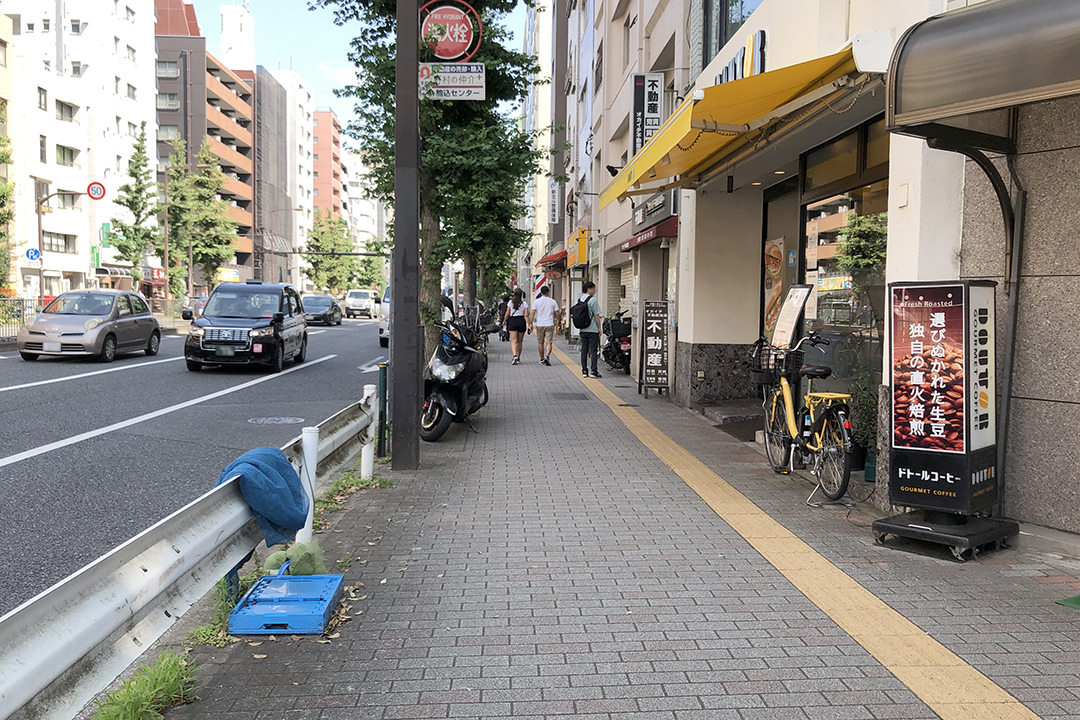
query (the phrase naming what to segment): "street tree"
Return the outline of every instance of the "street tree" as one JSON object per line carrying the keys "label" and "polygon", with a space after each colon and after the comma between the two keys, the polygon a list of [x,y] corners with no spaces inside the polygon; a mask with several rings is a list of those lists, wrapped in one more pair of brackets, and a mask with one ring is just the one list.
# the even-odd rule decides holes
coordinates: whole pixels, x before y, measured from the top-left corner
{"label": "street tree", "polygon": [[[15,183],[6,177],[0,175],[0,289],[7,287],[10,277],[13,255],[13,251],[10,234],[10,224],[14,218],[14,205]],[[11,141],[7,134],[0,134],[0,165],[9,165],[12,161]],[[0,100],[0,122],[6,122],[7,108],[7,100]]]}
{"label": "street tree", "polygon": [[342,218],[333,216],[330,210],[323,212],[316,210],[313,227],[310,233],[303,257],[307,264],[300,272],[317,287],[329,293],[337,294],[350,285],[359,268],[355,255],[316,254],[312,253],[350,253],[355,251],[349,236],[347,222]]}
{"label": "street tree", "polygon": [[[510,48],[511,35],[499,21],[523,0],[477,0],[471,4],[482,17],[484,37],[472,61],[486,64],[486,100],[453,102],[424,98],[420,104],[420,303],[427,347],[433,347],[438,335],[432,323],[440,316],[441,268],[445,262],[468,255],[490,261],[510,255],[514,249],[499,248],[487,253],[487,242],[508,242],[516,247],[525,240],[506,233],[480,236],[472,225],[477,213],[500,207],[504,217],[520,216],[523,195],[514,192],[521,182],[494,182],[493,171],[504,168],[521,172],[524,180],[538,172],[541,155],[534,150],[535,135],[511,124],[503,108],[523,100],[539,69],[534,57]],[[337,92],[355,101],[354,116],[345,133],[357,142],[363,164],[370,169],[372,196],[392,206],[394,190],[396,18],[396,0],[314,0],[313,5],[333,8],[337,24],[359,20],[360,28],[348,54],[363,81]],[[438,60],[424,47],[421,61]]]}
{"label": "street tree", "polygon": [[[235,255],[235,223],[228,215],[228,205],[217,195],[227,181],[205,136],[202,145],[195,158],[195,167],[188,167],[186,142],[180,138],[171,142],[173,150],[169,158],[167,207],[170,243],[170,264],[176,263],[168,271],[171,288],[183,295],[183,280],[188,274],[188,256],[192,259],[193,266],[200,269],[208,286],[215,284],[218,269]],[[163,248],[158,244],[158,254],[163,257]],[[179,289],[173,276],[180,278]]]}
{"label": "street tree", "polygon": [[159,236],[157,199],[158,187],[150,168],[146,142],[146,122],[143,121],[134,143],[134,150],[128,166],[128,181],[119,187],[115,204],[126,209],[128,219],[112,217],[110,241],[120,259],[133,264],[132,275],[136,282],[142,277],[140,270],[144,256],[158,241]]}

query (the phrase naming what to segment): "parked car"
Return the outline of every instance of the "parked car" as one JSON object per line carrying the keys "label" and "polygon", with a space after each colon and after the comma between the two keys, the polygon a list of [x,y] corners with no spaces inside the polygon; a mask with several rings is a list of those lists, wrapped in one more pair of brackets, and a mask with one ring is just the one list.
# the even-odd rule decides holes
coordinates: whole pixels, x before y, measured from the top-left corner
{"label": "parked car", "polygon": [[308,323],[316,322],[328,325],[340,325],[342,321],[342,308],[332,296],[308,296],[303,299],[305,318]]}
{"label": "parked car", "polygon": [[366,289],[354,289],[347,292],[345,299],[345,314],[347,318],[358,317],[362,315],[368,318],[374,318],[376,314],[379,302],[378,291]]}
{"label": "parked car", "polygon": [[389,347],[390,337],[390,288],[388,285],[384,292],[384,296],[378,306],[378,322],[379,342],[381,347]]}
{"label": "parked car", "polygon": [[23,360],[34,361],[43,355],[68,356],[96,356],[101,362],[111,362],[118,354],[142,350],[149,356],[158,354],[161,335],[159,325],[145,300],[136,293],[113,290],[79,290],[62,294],[50,302],[31,325],[20,329],[17,336],[17,348]]}
{"label": "parked car", "polygon": [[275,372],[280,372],[289,358],[300,364],[306,359],[308,337],[303,305],[297,290],[289,284],[266,284],[250,280],[245,283],[224,283],[215,288],[208,300],[201,316],[194,320],[192,310],[184,310],[181,317],[192,321],[185,344],[185,357],[188,370],[197,371],[206,365],[265,365]]}

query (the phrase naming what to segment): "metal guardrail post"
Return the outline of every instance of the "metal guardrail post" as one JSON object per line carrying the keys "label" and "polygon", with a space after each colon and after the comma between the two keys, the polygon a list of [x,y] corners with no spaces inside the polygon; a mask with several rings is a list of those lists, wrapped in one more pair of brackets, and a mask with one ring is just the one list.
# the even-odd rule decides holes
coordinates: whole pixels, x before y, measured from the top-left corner
{"label": "metal guardrail post", "polygon": [[[361,453],[361,479],[365,481],[372,480],[374,473],[375,443],[376,434],[371,432],[370,424],[364,432],[365,439]],[[376,423],[380,420],[380,404],[379,399],[376,395],[377,389],[375,385],[367,383],[364,387],[364,395],[365,403],[370,406]]]}
{"label": "metal guardrail post", "polygon": [[315,498],[315,481],[318,459],[319,427],[305,427],[302,431],[302,463],[300,472],[301,480],[308,498],[308,512],[304,528],[296,533],[296,543],[305,543],[311,541],[313,533],[313,521]]}
{"label": "metal guardrail post", "polygon": [[385,457],[387,454],[386,449],[387,429],[386,425],[387,413],[388,378],[388,363],[380,363],[379,368],[378,393],[377,445],[376,454],[380,457]]}

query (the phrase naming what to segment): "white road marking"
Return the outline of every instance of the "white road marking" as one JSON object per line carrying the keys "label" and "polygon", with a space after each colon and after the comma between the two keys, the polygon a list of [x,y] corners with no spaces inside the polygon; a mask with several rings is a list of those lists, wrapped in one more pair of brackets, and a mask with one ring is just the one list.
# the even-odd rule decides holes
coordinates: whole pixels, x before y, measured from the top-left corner
{"label": "white road marking", "polygon": [[308,333],[309,337],[311,335],[315,335],[327,332],[325,329],[324,330],[320,330],[310,331]]}
{"label": "white road marking", "polygon": [[269,375],[229,388],[183,402],[129,419],[101,428],[76,435],[69,438],[44,445],[0,459],[0,468],[76,444],[86,440],[101,436],[224,396],[273,380],[335,358],[338,355],[329,355],[291,368],[281,373]]}
{"label": "white road marking", "polygon": [[0,393],[21,389],[52,384],[93,376],[123,371],[170,362],[176,361],[184,359],[183,357],[170,358],[117,367],[96,371],[61,377],[48,380],[38,381],[0,388]]}
{"label": "white road marking", "polygon": [[370,365],[364,366],[358,366],[358,368],[364,374],[377,371],[379,370],[379,365],[383,362],[384,358],[383,356],[378,356]]}

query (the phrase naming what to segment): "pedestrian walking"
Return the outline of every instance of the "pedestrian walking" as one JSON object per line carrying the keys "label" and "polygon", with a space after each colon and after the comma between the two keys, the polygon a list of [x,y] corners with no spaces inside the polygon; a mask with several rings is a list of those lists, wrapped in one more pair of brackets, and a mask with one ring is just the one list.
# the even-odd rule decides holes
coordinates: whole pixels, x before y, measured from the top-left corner
{"label": "pedestrian walking", "polygon": [[501,297],[498,305],[497,320],[500,326],[499,335],[500,342],[509,342],[509,333],[505,325],[506,312],[510,298],[509,294],[504,293]]}
{"label": "pedestrian walking", "polygon": [[601,378],[597,366],[600,343],[600,329],[602,321],[599,303],[595,296],[596,292],[595,282],[587,281],[581,286],[583,291],[575,304],[570,310],[571,319],[580,332],[582,376],[587,378],[590,374],[595,378]]}
{"label": "pedestrian walking", "polygon": [[540,290],[541,296],[535,301],[531,316],[532,324],[535,330],[538,343],[541,365],[551,366],[550,355],[553,349],[553,341],[555,332],[556,316],[559,308],[557,302],[550,298],[550,288],[545,285]]}
{"label": "pedestrian walking", "polygon": [[531,322],[528,305],[524,298],[524,293],[520,287],[515,289],[513,297],[506,308],[505,321],[506,327],[510,334],[510,339],[513,356],[512,364],[519,365],[525,331],[531,330]]}

